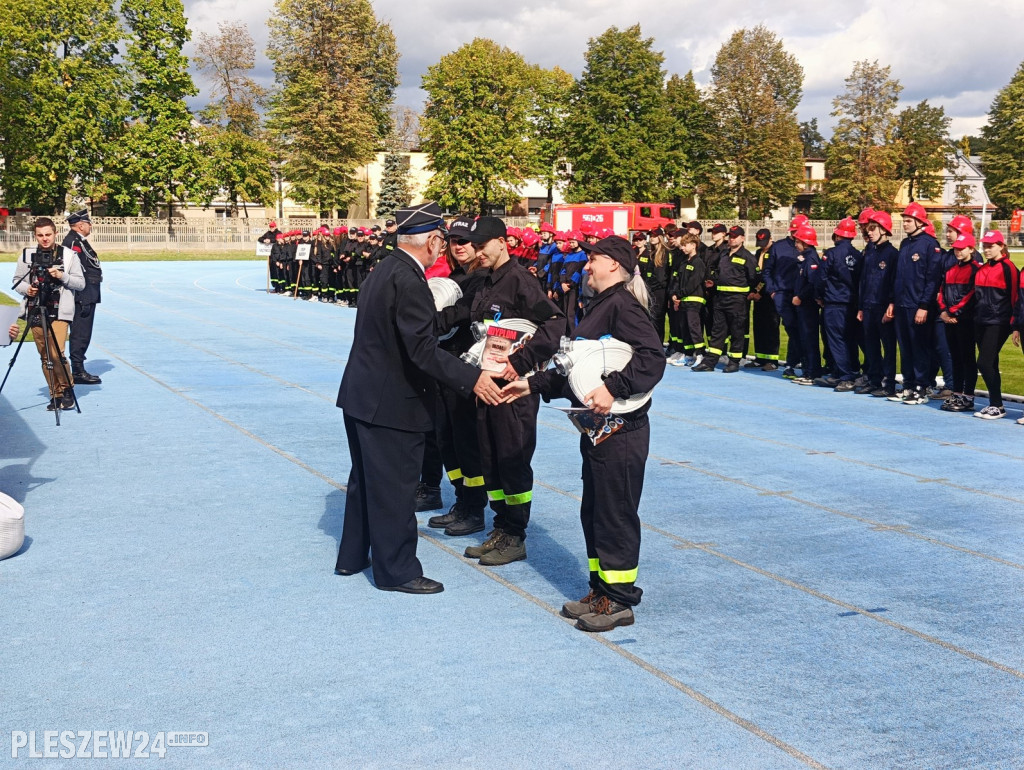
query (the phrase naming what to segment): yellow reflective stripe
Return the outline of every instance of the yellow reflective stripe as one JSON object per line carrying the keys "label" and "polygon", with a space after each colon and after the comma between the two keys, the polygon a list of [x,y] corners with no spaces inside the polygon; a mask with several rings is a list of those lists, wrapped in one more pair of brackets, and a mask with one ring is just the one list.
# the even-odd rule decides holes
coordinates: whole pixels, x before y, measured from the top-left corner
{"label": "yellow reflective stripe", "polygon": [[706,302],[705,298],[701,296],[687,296],[680,299],[680,302],[697,302],[703,304],[707,303]]}
{"label": "yellow reflective stripe", "polygon": [[487,493],[488,499],[491,501],[501,501],[505,499],[504,491],[498,490],[488,490]]}
{"label": "yellow reflective stripe", "polygon": [[484,477],[479,476],[477,477],[464,477],[463,482],[464,486],[473,488],[478,487],[482,487],[484,484]]}
{"label": "yellow reflective stripe", "polygon": [[598,576],[607,584],[635,583],[638,573],[638,567],[631,570],[604,570],[598,569]]}
{"label": "yellow reflective stripe", "polygon": [[455,481],[463,477],[461,469],[455,469],[447,472],[447,476],[450,481]]}
{"label": "yellow reflective stripe", "polygon": [[759,353],[755,353],[756,358],[775,361],[780,360],[780,356],[778,355],[763,354]]}
{"label": "yellow reflective stripe", "polygon": [[527,491],[527,492],[516,494],[511,494],[505,493],[504,499],[507,504],[512,505],[520,505],[532,501],[532,491]]}
{"label": "yellow reflective stripe", "polygon": [[720,356],[723,352],[721,349],[714,348],[712,347],[708,347],[707,350],[711,354]]}
{"label": "yellow reflective stripe", "polygon": [[734,353],[729,351],[728,356],[731,359],[741,360],[743,356],[742,352],[738,352]]}
{"label": "yellow reflective stripe", "polygon": [[747,293],[750,291],[749,287],[718,286],[718,291],[722,292],[743,293]]}
{"label": "yellow reflective stripe", "polygon": [[599,559],[595,558],[591,558],[587,561],[589,561],[589,571],[594,572],[598,572],[600,568]]}

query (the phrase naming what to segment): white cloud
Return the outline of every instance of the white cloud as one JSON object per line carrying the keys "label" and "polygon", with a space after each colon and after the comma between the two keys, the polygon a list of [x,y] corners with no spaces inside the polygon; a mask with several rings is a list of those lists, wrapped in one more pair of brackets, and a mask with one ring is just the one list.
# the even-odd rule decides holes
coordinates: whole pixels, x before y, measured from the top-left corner
{"label": "white cloud", "polygon": [[[428,0],[414,4],[404,0],[378,0],[373,4],[379,18],[392,24],[401,54],[398,102],[418,107],[424,96],[418,85],[426,68],[474,37],[487,37],[520,52],[529,62],[548,67],[557,65],[576,75],[582,70],[587,41],[614,25],[622,29],[640,22],[643,33],[655,39],[655,49],[665,52],[665,70],[681,74],[692,68],[699,84],[707,84],[718,47],[737,29],[763,23],[781,37],[788,51],[795,55],[805,69],[804,99],[798,111],[802,120],[816,117],[824,129],[832,125],[831,104],[856,60],[875,59],[892,67],[893,75],[903,84],[905,105],[927,99],[934,105],[942,105],[953,119],[952,135],[979,132],[996,91],[1007,83],[1024,57],[1024,39],[1012,34],[995,37],[989,32],[995,20],[999,29],[1012,30],[1024,24],[1024,3],[995,0],[973,0],[969,5],[956,0],[903,0],[899,3],[865,0],[858,4],[828,0],[806,5],[775,0],[719,0],[713,4],[695,0],[667,3],[662,0],[565,0],[544,9],[521,4],[499,7],[472,0]],[[260,52],[257,74],[269,85],[273,74],[264,53],[267,39],[266,21],[273,9],[273,0],[184,0],[193,35],[200,31],[215,32],[219,20],[246,20]]]}

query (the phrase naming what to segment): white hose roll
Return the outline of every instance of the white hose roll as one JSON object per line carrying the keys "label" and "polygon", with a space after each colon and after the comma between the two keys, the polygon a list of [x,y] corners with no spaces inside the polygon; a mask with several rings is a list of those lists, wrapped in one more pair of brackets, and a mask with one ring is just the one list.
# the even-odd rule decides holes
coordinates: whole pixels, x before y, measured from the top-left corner
{"label": "white hose roll", "polygon": [[[584,340],[574,341],[569,356],[572,363],[567,375],[570,388],[582,404],[584,396],[604,384],[603,375],[623,370],[633,357],[633,348],[626,343],[613,339],[604,340]],[[614,415],[628,413],[640,408],[651,399],[653,390],[624,399],[615,399],[610,410]]]}
{"label": "white hose roll", "polygon": [[24,508],[16,501],[0,492],[0,559],[4,559],[18,552],[24,543],[25,532],[24,519]]}
{"label": "white hose roll", "polygon": [[460,286],[453,280],[446,277],[433,277],[428,279],[427,283],[433,295],[436,310],[440,311],[455,304],[463,295]]}
{"label": "white hose roll", "polygon": [[[530,334],[535,334],[538,328],[537,325],[524,319],[511,318],[493,322],[491,325],[501,328],[511,329],[518,332]],[[473,364],[479,367],[485,345],[486,337],[484,337],[474,343],[462,357],[463,360]]]}

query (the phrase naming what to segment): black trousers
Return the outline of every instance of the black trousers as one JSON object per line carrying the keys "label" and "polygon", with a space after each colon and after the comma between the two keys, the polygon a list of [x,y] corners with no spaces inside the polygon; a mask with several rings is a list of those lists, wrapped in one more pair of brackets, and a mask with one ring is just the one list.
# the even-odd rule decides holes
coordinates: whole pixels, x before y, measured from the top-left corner
{"label": "black trousers", "polygon": [[421,466],[420,481],[428,486],[439,487],[443,473],[443,458],[436,430],[424,434],[425,446]]}
{"label": "black trousers", "polygon": [[540,395],[522,396],[512,402],[495,406],[477,405],[477,427],[481,464],[488,498],[495,513],[494,527],[519,537],[525,537],[530,515],[533,483],[532,460],[536,445],[536,426]]}
{"label": "black trousers", "polygon": [[945,382],[945,386],[958,394],[963,394],[973,397],[977,385],[978,371],[976,352],[975,327],[971,320],[960,318],[956,324],[944,324],[944,330],[952,362],[952,372],[951,379]]}
{"label": "black trousers", "polygon": [[417,540],[417,522],[415,516],[415,494],[424,445],[423,434],[373,425],[353,418],[346,414],[344,420],[352,466],[348,482],[344,523],[336,567],[340,569],[357,570],[362,568],[371,552],[374,581],[379,586],[398,586],[424,574],[416,554]]}
{"label": "black trousers", "polygon": [[440,388],[437,437],[449,481],[453,485],[457,500],[470,508],[481,509],[486,505],[487,499],[476,428],[477,408],[473,398],[463,398],[443,384]]}
{"label": "black trousers", "polygon": [[583,494],[580,513],[588,557],[591,588],[614,601],[631,606],[639,604],[643,592],[635,583],[638,571],[641,530],[638,508],[643,488],[645,467],[649,449],[650,433],[649,423],[633,430],[613,434],[595,447],[587,436],[581,436]]}
{"label": "black trousers", "polygon": [[773,299],[765,293],[759,300],[753,302],[752,312],[753,317],[754,359],[761,363],[778,362],[779,358],[780,338],[780,318]]}
{"label": "black trousers", "polygon": [[992,406],[1001,407],[1003,404],[1001,392],[1001,377],[999,369],[999,353],[1010,334],[1010,324],[1000,324],[996,325],[975,325],[978,352],[977,359],[978,368],[989,392],[989,401]]}
{"label": "black trousers", "polygon": [[96,304],[92,303],[84,304],[76,303],[74,316],[69,335],[69,355],[73,372],[79,372],[84,370],[84,362],[86,358],[86,352],[91,341]]}
{"label": "black trousers", "polygon": [[664,343],[666,326],[667,305],[666,292],[664,288],[650,291],[652,321],[659,339]]}
{"label": "black trousers", "polygon": [[800,330],[802,361],[802,376],[814,379],[823,374],[820,350],[821,308],[814,300],[807,300],[798,306],[794,306],[797,320]]}
{"label": "black trousers", "polygon": [[897,340],[899,346],[904,389],[910,388],[914,389],[927,387],[928,372],[931,359],[933,329],[930,320],[922,324],[915,323],[917,308],[894,308]]}
{"label": "black trousers", "polygon": [[688,355],[694,356],[703,354],[705,350],[705,341],[702,320],[702,313],[705,306],[697,302],[682,302],[680,306],[680,331],[683,351]]}
{"label": "black trousers", "polygon": [[891,389],[895,389],[896,359],[896,337],[894,321],[882,323],[887,306],[879,305],[866,305],[863,310],[863,345],[865,358],[864,369],[871,385],[875,388],[885,387]]}
{"label": "black trousers", "polygon": [[[690,352],[686,347],[684,339],[683,325],[685,321],[685,313],[682,304],[679,310],[674,310],[671,306],[671,300],[667,308],[668,328],[668,354],[679,352]],[[698,325],[699,323],[699,313],[698,315]]]}
{"label": "black trousers", "polygon": [[730,359],[739,360],[742,356],[749,324],[748,317],[748,304],[745,293],[720,292],[715,296],[714,309],[714,321],[707,351],[714,356],[719,356],[724,352],[726,337],[730,338],[728,354]]}

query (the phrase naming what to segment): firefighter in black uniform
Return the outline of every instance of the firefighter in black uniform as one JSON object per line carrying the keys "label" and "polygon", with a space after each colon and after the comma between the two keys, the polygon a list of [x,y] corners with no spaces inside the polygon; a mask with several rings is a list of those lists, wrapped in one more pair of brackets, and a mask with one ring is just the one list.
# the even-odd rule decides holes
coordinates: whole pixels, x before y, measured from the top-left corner
{"label": "firefighter in black uniform", "polygon": [[[526,558],[525,537],[531,509],[533,478],[531,463],[536,444],[536,423],[540,396],[527,396],[510,403],[478,407],[477,425],[483,471],[488,497],[495,514],[493,530],[481,546],[466,548],[465,556],[479,559],[483,566],[497,566]],[[538,326],[530,341],[509,356],[504,376],[509,381],[534,370],[553,356],[566,327],[565,317],[556,305],[544,295],[533,275],[507,253],[505,222],[495,217],[480,217],[473,224],[467,238],[474,244],[481,266],[489,269],[488,275],[470,303],[459,300],[463,308],[468,304],[471,321],[485,323],[514,318],[526,320]]]}
{"label": "firefighter in black uniform", "polygon": [[387,252],[382,256],[386,256],[397,248],[397,225],[393,219],[388,219],[385,223],[385,232],[382,236],[383,239],[382,244],[384,252]]}
{"label": "firefighter in black uniform", "polygon": [[705,348],[701,316],[705,305],[704,286],[707,270],[704,261],[699,255],[700,241],[696,235],[688,232],[679,239],[682,260],[677,269],[670,288],[670,305],[676,316],[677,334],[683,349],[683,357],[670,357],[668,362],[676,366],[702,364]]}
{"label": "firefighter in black uniform", "polygon": [[714,322],[705,360],[693,367],[693,371],[711,371],[724,351],[725,341],[729,337],[728,363],[723,371],[729,373],[738,371],[746,335],[749,326],[747,297],[757,282],[756,263],[752,254],[744,248],[745,232],[742,227],[734,226],[728,231],[728,250],[723,253],[719,260],[716,283],[716,294],[714,302]]}
{"label": "firefighter in black uniform", "polygon": [[[277,237],[280,233],[276,221],[271,220],[268,225],[268,231],[259,237],[258,241],[260,244],[274,246],[277,241]],[[273,255],[273,247],[271,253],[268,257],[268,269],[270,277],[271,287],[270,291],[275,294],[278,291],[279,277]]]}
{"label": "firefighter in black uniform", "polygon": [[275,237],[275,241],[271,248],[271,253],[269,258],[271,263],[271,271],[272,293],[285,293],[287,285],[287,272],[284,267],[283,260],[283,254],[285,246],[285,233],[278,232]]}
{"label": "firefighter in black uniform", "polygon": [[755,237],[757,249],[755,255],[757,263],[757,278],[752,296],[753,331],[755,359],[746,364],[744,368],[760,368],[764,371],[776,371],[778,367],[780,340],[780,318],[773,299],[766,289],[764,274],[765,263],[769,260],[772,241],[770,230],[762,228],[758,230]]}
{"label": "firefighter in black uniform", "polygon": [[720,260],[724,254],[728,253],[727,229],[724,224],[716,223],[710,230],[712,241],[711,245],[706,245],[703,257],[707,272],[705,279],[705,295],[706,303],[702,313],[703,336],[710,341],[714,319],[714,305],[716,297],[717,274]]}
{"label": "firefighter in black uniform", "polygon": [[68,216],[67,222],[71,229],[63,240],[62,245],[75,253],[81,265],[86,283],[84,288],[75,293],[75,306],[74,319],[71,325],[69,339],[69,354],[74,384],[95,385],[101,383],[101,378],[86,371],[84,365],[87,350],[91,340],[96,305],[101,302],[100,285],[102,278],[102,271],[97,254],[87,239],[92,227],[89,211],[84,209]]}
{"label": "firefighter in black uniform", "polygon": [[[590,592],[578,602],[566,602],[562,614],[576,620],[578,629],[599,632],[634,623],[633,607],[640,602],[642,591],[636,584],[641,534],[638,511],[650,441],[649,401],[637,410],[616,416],[624,421],[621,427],[595,445],[587,435],[580,436],[580,449],[583,459],[581,516],[590,571]],[[588,406],[598,415],[608,415],[614,401],[652,390],[664,374],[666,364],[661,344],[647,313],[649,298],[641,277],[633,275],[637,264],[635,254],[624,238],[612,236],[584,246],[590,257],[586,269],[596,293],[575,331],[577,338],[595,340],[610,337],[629,344],[635,352],[623,370],[606,375],[603,384],[579,400],[568,386],[567,378],[552,369],[506,386],[502,393],[528,399],[530,394],[569,398],[576,407]]]}

